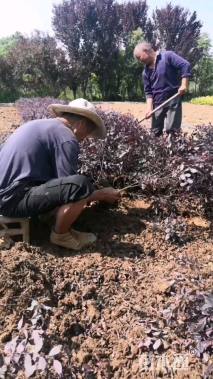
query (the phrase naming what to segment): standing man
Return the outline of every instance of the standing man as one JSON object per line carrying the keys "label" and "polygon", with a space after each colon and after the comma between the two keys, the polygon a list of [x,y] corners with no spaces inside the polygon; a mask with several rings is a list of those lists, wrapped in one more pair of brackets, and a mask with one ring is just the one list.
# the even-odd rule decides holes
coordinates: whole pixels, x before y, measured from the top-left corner
{"label": "standing man", "polygon": [[93,201],[103,201],[113,203],[120,199],[120,192],[110,187],[96,190],[89,177],[77,174],[77,169],[79,149],[79,143],[88,137],[104,138],[106,134],[104,123],[97,113],[95,107],[85,99],[76,99],[67,105],[53,104],[48,107],[57,118],[43,119],[28,122],[20,126],[8,139],[4,144],[0,152],[0,214],[11,217],[29,217],[39,215],[56,209],[56,221],[50,237],[52,243],[69,249],[78,250],[87,245],[95,242],[96,236],[92,233],[79,232],[73,229],[73,225],[84,209],[87,203]]}
{"label": "standing man", "polygon": [[182,118],[182,110],[181,97],[187,92],[189,85],[189,79],[191,75],[190,65],[188,61],[184,59],[172,51],[155,51],[150,43],[145,42],[141,42],[134,48],[134,57],[145,65],[143,73],[144,88],[147,101],[147,107],[146,118],[149,118],[153,109],[160,105],[166,100],[178,92],[180,96],[179,96],[173,100],[167,105],[153,114],[152,119],[152,124],[151,128],[156,137],[163,134],[164,124],[165,123],[166,134],[173,134],[180,131]]}

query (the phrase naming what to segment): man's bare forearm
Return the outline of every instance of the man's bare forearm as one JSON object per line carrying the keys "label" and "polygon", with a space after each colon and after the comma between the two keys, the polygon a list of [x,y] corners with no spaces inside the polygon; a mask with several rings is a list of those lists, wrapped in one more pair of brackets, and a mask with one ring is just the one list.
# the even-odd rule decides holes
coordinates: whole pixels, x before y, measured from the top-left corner
{"label": "man's bare forearm", "polygon": [[147,106],[148,109],[152,110],[153,108],[153,98],[152,97],[148,97],[146,100]]}
{"label": "man's bare forearm", "polygon": [[111,187],[106,187],[108,188],[104,188],[97,190],[95,190],[87,199],[87,201],[91,202],[96,201],[104,201],[112,203],[119,200],[121,196],[120,191]]}
{"label": "man's bare forearm", "polygon": [[146,115],[147,120],[150,116],[151,111],[152,113],[153,107],[153,98],[151,97],[147,97],[146,102],[147,107],[146,114]]}
{"label": "man's bare forearm", "polygon": [[188,89],[189,87],[189,78],[187,77],[183,77],[182,79],[181,86],[185,87],[187,92]]}
{"label": "man's bare forearm", "polygon": [[100,190],[95,190],[89,197],[87,200],[92,201],[90,202],[94,201],[98,201],[102,200],[102,191]]}
{"label": "man's bare forearm", "polygon": [[187,77],[183,77],[181,83],[181,85],[178,90],[179,94],[182,96],[188,91],[189,85],[189,78]]}

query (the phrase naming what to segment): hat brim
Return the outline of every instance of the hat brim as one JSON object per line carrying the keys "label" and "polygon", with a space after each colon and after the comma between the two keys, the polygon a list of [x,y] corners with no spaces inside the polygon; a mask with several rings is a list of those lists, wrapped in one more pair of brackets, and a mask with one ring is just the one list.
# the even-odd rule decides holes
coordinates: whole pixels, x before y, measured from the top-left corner
{"label": "hat brim", "polygon": [[77,107],[73,107],[68,105],[58,104],[52,104],[48,106],[48,110],[53,112],[53,114],[57,116],[61,116],[64,113],[70,113],[80,115],[87,118],[93,122],[96,126],[96,128],[90,135],[90,136],[102,139],[106,137],[106,128],[105,128],[103,120],[98,115],[91,111],[86,109],[81,109]]}

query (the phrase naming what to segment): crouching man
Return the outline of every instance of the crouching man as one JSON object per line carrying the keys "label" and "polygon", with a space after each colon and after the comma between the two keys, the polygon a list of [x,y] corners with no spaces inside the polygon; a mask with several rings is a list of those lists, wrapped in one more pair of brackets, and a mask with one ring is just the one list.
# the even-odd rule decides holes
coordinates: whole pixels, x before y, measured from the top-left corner
{"label": "crouching man", "polygon": [[56,221],[50,237],[51,243],[70,249],[77,250],[96,241],[96,236],[91,233],[85,233],[74,230],[72,226],[83,210],[86,204],[91,201],[104,201],[112,203],[120,199],[120,193],[112,187],[96,190],[88,177],[81,175],[77,175],[77,169],[79,149],[79,143],[88,137],[104,138],[106,131],[103,121],[97,114],[94,106],[85,99],[76,99],[67,105],[55,104],[50,105],[49,109],[55,114],[56,118],[35,120],[26,123],[19,127],[8,139],[4,144],[0,152],[0,214],[10,217],[29,217],[39,215],[56,209]]}

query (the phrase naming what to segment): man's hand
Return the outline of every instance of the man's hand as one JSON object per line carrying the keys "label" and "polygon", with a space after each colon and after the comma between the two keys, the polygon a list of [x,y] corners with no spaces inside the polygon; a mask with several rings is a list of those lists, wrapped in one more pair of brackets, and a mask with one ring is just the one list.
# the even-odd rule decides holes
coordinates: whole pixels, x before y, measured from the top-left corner
{"label": "man's hand", "polygon": [[179,95],[182,96],[186,93],[189,87],[189,78],[187,77],[185,78],[184,76],[182,79],[181,85],[178,90]]}
{"label": "man's hand", "polygon": [[187,87],[185,85],[181,85],[178,90],[179,95],[182,96],[187,92]]}
{"label": "man's hand", "polygon": [[149,119],[151,116],[152,109],[147,109],[147,111],[145,115],[146,119]]}
{"label": "man's hand", "polygon": [[114,203],[121,199],[121,195],[120,191],[115,189],[111,187],[107,187],[102,189],[101,189],[94,192],[94,196],[95,200],[103,201],[109,203]]}
{"label": "man's hand", "polygon": [[151,117],[151,113],[153,109],[153,99],[150,97],[148,97],[147,100],[147,108],[145,116],[146,118],[147,119]]}

